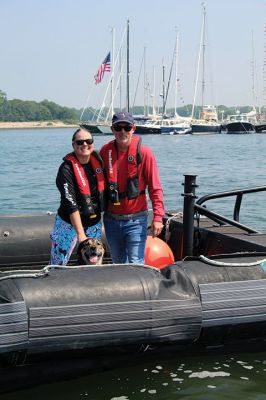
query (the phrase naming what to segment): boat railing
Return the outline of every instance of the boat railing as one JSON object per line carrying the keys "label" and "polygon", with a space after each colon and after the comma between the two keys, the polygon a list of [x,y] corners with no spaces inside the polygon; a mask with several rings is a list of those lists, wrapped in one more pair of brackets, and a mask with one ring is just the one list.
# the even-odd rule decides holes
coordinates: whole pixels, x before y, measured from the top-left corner
{"label": "boat railing", "polygon": [[[196,201],[196,189],[198,186],[196,183],[196,175],[184,175],[184,193],[182,194],[184,198],[183,215],[183,256],[189,256],[193,255],[193,247],[195,214],[203,215],[221,225],[229,224],[230,225],[241,229],[248,233],[259,233],[259,232],[239,222],[239,216],[243,195],[246,194],[266,191],[266,186],[255,187],[215,193],[203,196]],[[210,200],[222,198],[236,196],[235,204],[233,214],[233,219],[228,218],[210,210],[202,206],[205,203]]]}
{"label": "boat railing", "polygon": [[[258,187],[254,187],[250,188],[240,189],[229,191],[215,193],[203,196],[197,200],[194,206],[195,210],[199,213],[211,218],[217,222],[224,224],[230,224],[234,226],[238,227],[250,233],[257,233],[257,231],[251,228],[239,223],[240,208],[242,203],[243,195],[246,194],[259,192],[266,191],[266,186],[260,186]],[[223,198],[227,197],[231,197],[235,195],[235,203],[233,213],[233,219],[227,218],[207,209],[201,206],[205,203],[210,200]]]}

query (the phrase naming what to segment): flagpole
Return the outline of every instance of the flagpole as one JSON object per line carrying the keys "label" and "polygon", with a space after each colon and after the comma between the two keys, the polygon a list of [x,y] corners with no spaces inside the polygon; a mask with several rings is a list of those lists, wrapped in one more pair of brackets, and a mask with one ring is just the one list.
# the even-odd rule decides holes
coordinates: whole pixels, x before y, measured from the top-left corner
{"label": "flagpole", "polygon": [[[123,33],[120,44],[118,52],[115,58],[114,60],[113,58],[113,67],[112,74],[110,80],[108,84],[107,91],[110,87],[112,78],[114,77],[115,70],[117,69],[117,64],[120,63],[121,63],[121,50],[123,45],[124,45],[126,33],[127,31],[127,27],[126,27]],[[124,69],[124,65],[126,61],[126,57],[124,57],[125,60],[122,65],[121,64],[119,70],[120,68],[119,75],[116,77],[114,89],[114,94],[113,98],[115,98],[119,85],[121,91],[121,80],[122,72]],[[106,121],[110,118],[111,110],[111,103],[105,120]]]}
{"label": "flagpole", "polygon": [[143,62],[143,83],[144,105],[144,116],[146,116],[148,115],[147,108],[147,95],[148,97],[147,88],[146,70],[146,47],[144,47]]}
{"label": "flagpole", "polygon": [[113,116],[114,112],[114,63],[115,45],[115,28],[112,28],[111,33],[112,31],[112,49],[111,66],[111,113]]}
{"label": "flagpole", "polygon": [[175,57],[175,62],[176,60],[175,67],[175,81],[174,90],[175,88],[174,97],[174,115],[176,119],[177,117],[177,97],[178,73],[178,50],[179,40],[177,28],[176,29],[176,40]]}

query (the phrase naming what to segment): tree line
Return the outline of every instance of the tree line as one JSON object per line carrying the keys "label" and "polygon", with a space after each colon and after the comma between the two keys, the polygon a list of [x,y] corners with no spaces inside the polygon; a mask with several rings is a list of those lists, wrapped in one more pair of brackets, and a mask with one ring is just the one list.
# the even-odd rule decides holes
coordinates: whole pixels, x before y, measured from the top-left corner
{"label": "tree line", "polygon": [[29,121],[40,121],[59,120],[67,122],[77,121],[79,118],[79,111],[73,108],[63,107],[53,102],[46,100],[40,102],[32,101],[25,101],[17,99],[8,100],[5,92],[0,90],[0,121],[20,122]]}
{"label": "tree line", "polygon": [[[5,92],[0,89],[0,121],[7,122],[45,121],[58,120],[67,123],[78,123],[79,121],[82,110],[78,109],[61,106],[53,102],[46,100],[40,102],[32,101],[27,101],[16,99],[8,100]],[[228,115],[236,113],[236,107],[227,107],[221,104],[218,108],[219,117],[223,116],[224,120]],[[188,105],[177,108],[177,111],[180,116],[188,117],[191,115],[192,105]],[[91,120],[95,114],[97,116],[97,109],[89,108],[84,111],[82,120]],[[143,107],[139,106],[135,106],[131,111],[134,115],[143,115]],[[239,112],[248,112],[253,108],[249,106],[238,107]],[[200,115],[200,106],[195,106],[195,116]],[[174,114],[174,110],[170,108],[166,110],[168,115]],[[108,113],[107,108],[103,114]],[[152,108],[148,111],[152,114]]]}

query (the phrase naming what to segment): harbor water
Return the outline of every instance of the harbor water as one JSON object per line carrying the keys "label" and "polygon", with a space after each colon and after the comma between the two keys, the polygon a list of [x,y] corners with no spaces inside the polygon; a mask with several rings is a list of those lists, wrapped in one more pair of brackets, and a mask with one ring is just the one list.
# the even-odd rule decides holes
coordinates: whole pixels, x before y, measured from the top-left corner
{"label": "harbor water", "polygon": [[[266,353],[262,351],[250,352],[246,348],[227,353],[211,353],[207,355],[191,354],[176,354],[133,366],[124,366],[108,371],[88,375],[78,379],[54,383],[3,395],[0,400],[29,398],[50,399],[127,400],[154,399],[158,400],[191,399],[234,399],[242,397],[246,400],[258,400],[265,399]],[[167,136],[155,135],[142,135],[142,141],[151,147],[156,156],[164,192],[166,210],[181,211],[183,206],[183,181],[186,174],[197,175],[197,186],[196,193],[198,198],[206,194],[266,185],[266,134],[235,135],[215,134],[213,135],[171,135]],[[1,180],[0,201],[2,214],[10,214],[44,212],[55,212],[59,203],[59,194],[55,185],[56,173],[64,155],[70,151],[73,129],[0,130],[1,156],[0,160]],[[265,203],[266,191],[243,196],[240,214],[240,222],[262,232],[266,232],[266,210]],[[235,198],[231,198],[215,200],[208,203],[208,208],[232,219]],[[95,136],[96,149],[113,138],[112,136]]]}

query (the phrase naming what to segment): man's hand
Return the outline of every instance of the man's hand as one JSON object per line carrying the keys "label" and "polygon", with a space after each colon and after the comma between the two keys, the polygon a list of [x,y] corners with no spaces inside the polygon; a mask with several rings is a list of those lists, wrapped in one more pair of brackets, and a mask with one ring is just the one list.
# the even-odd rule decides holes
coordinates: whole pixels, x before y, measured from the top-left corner
{"label": "man's hand", "polygon": [[161,232],[163,228],[163,224],[162,222],[154,221],[153,221],[151,225],[151,233],[153,237],[155,237],[159,235],[160,235]]}

